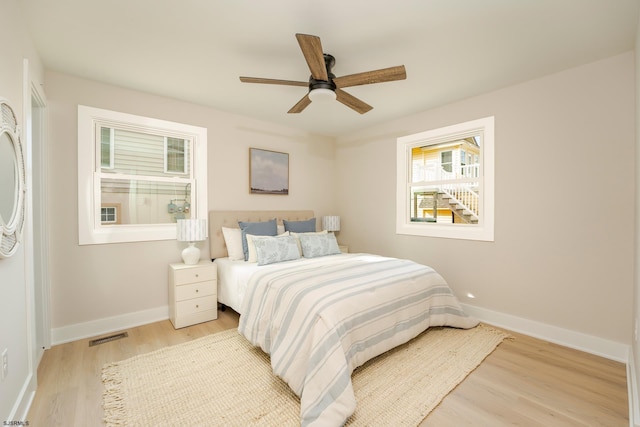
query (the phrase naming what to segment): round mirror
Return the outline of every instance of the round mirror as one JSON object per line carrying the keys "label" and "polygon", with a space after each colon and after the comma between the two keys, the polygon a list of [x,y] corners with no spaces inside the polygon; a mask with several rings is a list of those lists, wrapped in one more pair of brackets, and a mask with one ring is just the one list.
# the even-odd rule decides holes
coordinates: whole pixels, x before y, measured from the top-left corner
{"label": "round mirror", "polygon": [[1,119],[0,128],[0,258],[11,256],[16,250],[20,241],[24,220],[25,200],[24,196],[25,186],[25,173],[23,153],[16,117],[13,110],[6,101],[0,98]]}
{"label": "round mirror", "polygon": [[17,164],[13,141],[7,132],[0,133],[0,221],[4,224],[9,224],[13,218],[17,201],[18,182],[17,181]]}

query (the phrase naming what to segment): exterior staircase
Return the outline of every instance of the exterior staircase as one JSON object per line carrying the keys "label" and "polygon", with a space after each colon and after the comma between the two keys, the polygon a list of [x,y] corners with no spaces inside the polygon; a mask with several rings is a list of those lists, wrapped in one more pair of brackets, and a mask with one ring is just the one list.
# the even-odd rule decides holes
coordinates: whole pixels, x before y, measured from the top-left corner
{"label": "exterior staircase", "polygon": [[452,185],[450,186],[444,186],[440,188],[439,194],[443,201],[448,202],[451,212],[464,223],[469,224],[477,224],[479,219],[478,214],[478,194],[467,186]]}
{"label": "exterior staircase", "polygon": [[[453,170],[447,170],[441,166],[434,165],[426,166],[416,165],[415,174],[412,178],[414,185],[429,188],[418,194],[427,195],[434,197],[437,193],[437,199],[433,205],[423,200],[420,205],[414,207],[416,218],[418,208],[425,209],[432,209],[436,206],[447,206],[453,214],[455,223],[474,224],[479,224],[479,183],[478,176],[480,175],[479,164],[471,164],[457,167]],[[420,219],[412,218],[412,222]],[[430,222],[427,217],[426,222]]]}

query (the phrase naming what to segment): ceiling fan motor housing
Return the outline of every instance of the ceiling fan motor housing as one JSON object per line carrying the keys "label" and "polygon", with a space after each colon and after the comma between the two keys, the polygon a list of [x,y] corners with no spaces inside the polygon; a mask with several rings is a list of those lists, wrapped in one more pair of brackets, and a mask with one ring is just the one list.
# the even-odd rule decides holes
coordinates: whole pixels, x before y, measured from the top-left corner
{"label": "ceiling fan motor housing", "polygon": [[331,70],[335,64],[335,59],[332,55],[324,53],[324,58],[326,69],[329,80],[327,81],[314,79],[313,76],[310,76],[309,81],[309,90],[320,89],[328,89],[334,91],[336,90],[336,86],[333,80],[336,76],[331,72]]}

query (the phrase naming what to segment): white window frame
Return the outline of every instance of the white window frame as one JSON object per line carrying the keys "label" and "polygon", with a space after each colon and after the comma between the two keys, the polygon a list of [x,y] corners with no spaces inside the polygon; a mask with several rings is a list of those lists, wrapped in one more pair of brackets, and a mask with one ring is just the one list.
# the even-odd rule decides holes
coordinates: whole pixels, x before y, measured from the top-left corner
{"label": "white window frame", "polygon": [[207,196],[207,129],[201,127],[79,105],[78,110],[78,213],[79,245],[166,240],[176,240],[177,231],[175,223],[157,224],[141,224],[101,225],[101,194],[100,177],[97,171],[101,164],[100,155],[100,141],[96,141],[96,126],[100,123],[113,123],[115,127],[122,126],[144,132],[177,135],[193,141],[192,145],[194,185],[192,187],[191,218],[206,219],[208,207]]}
{"label": "white window frame", "polygon": [[[397,178],[396,201],[396,234],[487,241],[494,241],[494,151],[495,141],[494,116],[475,120],[405,136],[397,139]],[[472,136],[482,134],[482,142],[480,150],[480,199],[479,203],[481,215],[478,224],[452,224],[411,222],[411,150],[415,147],[440,143]]]}

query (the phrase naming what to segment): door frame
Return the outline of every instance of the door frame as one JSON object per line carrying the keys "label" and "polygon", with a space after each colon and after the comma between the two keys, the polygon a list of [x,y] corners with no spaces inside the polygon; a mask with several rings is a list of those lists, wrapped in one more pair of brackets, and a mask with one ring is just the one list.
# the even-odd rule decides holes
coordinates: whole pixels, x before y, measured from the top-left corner
{"label": "door frame", "polygon": [[30,295],[29,302],[29,335],[31,364],[34,376],[45,349],[51,348],[50,297],[50,292],[48,220],[48,199],[47,174],[48,168],[47,131],[47,101],[42,86],[30,70],[28,58],[24,62],[23,100],[24,110],[24,133],[27,149],[26,170],[27,190],[27,229],[25,233],[25,241],[27,253],[31,261],[27,261],[27,288]]}

